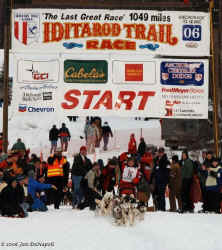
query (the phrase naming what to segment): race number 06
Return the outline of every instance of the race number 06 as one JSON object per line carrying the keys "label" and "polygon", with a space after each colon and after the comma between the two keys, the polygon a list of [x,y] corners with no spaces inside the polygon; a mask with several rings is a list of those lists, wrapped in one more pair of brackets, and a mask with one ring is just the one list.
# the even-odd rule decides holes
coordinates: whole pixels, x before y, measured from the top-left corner
{"label": "race number 06", "polygon": [[201,26],[199,25],[184,25],[183,28],[183,40],[186,41],[201,41],[201,37],[202,33]]}

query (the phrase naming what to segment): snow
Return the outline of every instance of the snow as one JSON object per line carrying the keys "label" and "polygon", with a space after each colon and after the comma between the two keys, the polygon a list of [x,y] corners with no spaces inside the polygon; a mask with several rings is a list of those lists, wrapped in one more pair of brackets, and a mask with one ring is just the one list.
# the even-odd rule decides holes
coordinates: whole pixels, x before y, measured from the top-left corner
{"label": "snow", "polygon": [[[54,210],[53,207],[49,207],[49,211],[45,213],[35,212],[30,213],[28,218],[22,219],[0,218],[1,225],[4,225],[1,231],[1,235],[0,242],[21,242],[25,243],[36,242],[53,242],[55,247],[20,247],[20,249],[30,249],[79,250],[137,250],[221,250],[221,234],[222,218],[220,215],[206,214],[181,214],[165,212],[147,212],[144,221],[140,222],[133,226],[115,226],[110,217],[99,217],[87,209],[80,211],[71,209],[71,207],[63,207],[59,210]],[[0,248],[6,250],[16,249],[20,246],[15,247],[4,247]]]}

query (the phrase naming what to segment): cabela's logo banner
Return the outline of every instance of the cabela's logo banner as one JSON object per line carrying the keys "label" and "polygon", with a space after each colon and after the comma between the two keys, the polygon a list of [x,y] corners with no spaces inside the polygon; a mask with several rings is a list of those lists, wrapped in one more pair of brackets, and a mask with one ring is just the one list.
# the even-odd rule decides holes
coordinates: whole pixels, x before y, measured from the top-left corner
{"label": "cabela's logo banner", "polygon": [[90,52],[127,53],[133,53],[137,52],[142,54],[175,55],[180,55],[205,56],[209,55],[210,42],[209,29],[209,14],[201,12],[185,12],[165,11],[165,12],[145,10],[127,10],[71,9],[67,10],[51,9],[17,9],[13,11],[12,50],[18,52],[46,50],[48,52],[64,52],[75,53]]}
{"label": "cabela's logo banner", "polygon": [[88,60],[90,61],[84,60],[85,61],[79,60],[65,60],[64,63],[64,82],[69,83],[106,83],[108,78],[108,65],[107,61],[103,60]]}

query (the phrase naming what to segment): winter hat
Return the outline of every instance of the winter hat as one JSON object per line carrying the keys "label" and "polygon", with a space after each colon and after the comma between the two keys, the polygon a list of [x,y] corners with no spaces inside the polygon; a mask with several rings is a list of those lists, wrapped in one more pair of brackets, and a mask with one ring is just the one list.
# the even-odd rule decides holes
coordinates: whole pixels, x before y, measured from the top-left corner
{"label": "winter hat", "polygon": [[27,178],[26,177],[25,175],[18,175],[16,178],[16,179],[18,182],[23,180]]}
{"label": "winter hat", "polygon": [[173,155],[172,157],[172,161],[177,162],[179,161],[178,155]]}
{"label": "winter hat", "polygon": [[163,147],[160,147],[158,151],[160,153],[164,153],[165,151]]}
{"label": "winter hat", "polygon": [[116,166],[118,164],[116,160],[115,159],[111,159],[108,161],[108,165],[112,165]]}
{"label": "winter hat", "polygon": [[16,178],[14,177],[9,177],[7,180],[8,185],[11,185],[12,183],[12,182],[16,181]]}
{"label": "winter hat", "polygon": [[80,152],[83,151],[87,151],[87,150],[86,146],[81,146],[80,148]]}

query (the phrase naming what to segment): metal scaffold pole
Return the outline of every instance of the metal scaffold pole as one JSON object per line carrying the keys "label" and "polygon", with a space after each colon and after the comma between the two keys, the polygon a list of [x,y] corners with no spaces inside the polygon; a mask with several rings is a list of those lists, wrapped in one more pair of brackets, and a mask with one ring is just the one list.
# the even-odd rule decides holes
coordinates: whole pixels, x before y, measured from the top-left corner
{"label": "metal scaffold pole", "polygon": [[4,30],[4,92],[3,103],[4,101],[3,110],[3,152],[7,154],[8,148],[8,114],[9,94],[9,67],[9,56],[10,42],[11,16],[12,0],[5,0],[5,11]]}
{"label": "metal scaffold pole", "polygon": [[213,103],[213,119],[214,137],[215,153],[218,158],[219,155],[219,135],[218,116],[218,102],[217,93],[218,91],[215,72],[215,60],[214,41],[214,35],[213,20],[213,16],[214,0],[211,0],[210,3],[210,22],[211,40],[211,60],[212,78],[212,85]]}

